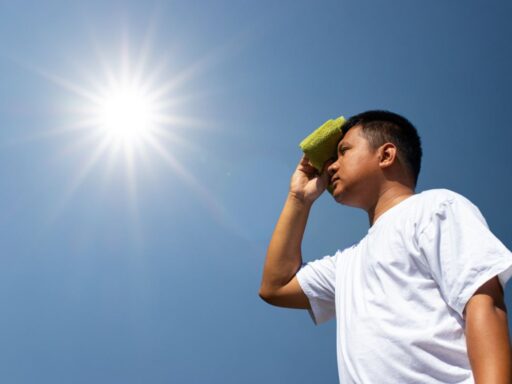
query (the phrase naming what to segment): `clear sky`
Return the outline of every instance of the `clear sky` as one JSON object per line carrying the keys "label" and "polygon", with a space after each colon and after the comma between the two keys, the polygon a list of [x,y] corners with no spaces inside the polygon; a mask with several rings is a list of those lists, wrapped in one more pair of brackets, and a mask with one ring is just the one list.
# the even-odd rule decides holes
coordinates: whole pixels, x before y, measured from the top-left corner
{"label": "clear sky", "polygon": [[[289,178],[301,155],[298,142],[327,119],[371,109],[388,109],[405,115],[416,125],[423,139],[424,157],[418,189],[449,188],[469,198],[480,208],[492,230],[508,248],[512,247],[510,192],[512,186],[510,109],[512,81],[512,3],[508,1],[403,0],[297,1],[14,1],[0,0],[0,245],[0,381],[4,383],[337,383],[334,322],[315,328],[306,312],[278,309],[264,304],[257,295],[267,243],[286,195]],[[155,132],[129,145],[117,145],[98,129],[101,96],[129,83],[151,95]],[[307,261],[349,246],[366,234],[368,223],[364,212],[337,205],[327,194],[319,199],[312,213],[302,249]],[[508,306],[512,309],[512,286],[506,288]]]}

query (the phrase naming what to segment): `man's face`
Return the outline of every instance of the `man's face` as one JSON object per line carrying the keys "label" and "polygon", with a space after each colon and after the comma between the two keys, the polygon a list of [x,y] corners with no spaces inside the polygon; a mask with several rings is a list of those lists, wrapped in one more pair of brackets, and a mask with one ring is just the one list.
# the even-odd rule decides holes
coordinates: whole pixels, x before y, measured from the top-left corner
{"label": "man's face", "polygon": [[338,156],[336,161],[328,167],[328,172],[330,176],[330,183],[333,189],[333,196],[337,202],[347,205],[358,207],[366,209],[372,204],[372,199],[377,189],[381,174],[379,164],[379,156],[378,151],[371,148],[367,139],[363,136],[362,127],[358,125],[350,129],[343,138],[338,145]]}

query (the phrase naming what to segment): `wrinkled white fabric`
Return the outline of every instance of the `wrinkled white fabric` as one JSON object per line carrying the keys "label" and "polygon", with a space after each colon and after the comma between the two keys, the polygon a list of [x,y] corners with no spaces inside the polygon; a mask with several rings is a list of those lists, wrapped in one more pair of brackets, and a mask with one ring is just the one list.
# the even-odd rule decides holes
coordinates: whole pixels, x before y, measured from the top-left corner
{"label": "wrinkled white fabric", "polygon": [[380,216],[360,242],[334,255],[308,263],[297,273],[297,278],[311,305],[311,316],[317,325],[335,316],[337,321],[337,348],[339,379],[342,384],[387,383],[474,383],[467,353],[464,331],[463,311],[468,300],[481,285],[494,276],[498,276],[503,287],[512,274],[512,254],[491,232],[479,210],[466,198],[450,190],[438,189],[423,192],[409,197]]}

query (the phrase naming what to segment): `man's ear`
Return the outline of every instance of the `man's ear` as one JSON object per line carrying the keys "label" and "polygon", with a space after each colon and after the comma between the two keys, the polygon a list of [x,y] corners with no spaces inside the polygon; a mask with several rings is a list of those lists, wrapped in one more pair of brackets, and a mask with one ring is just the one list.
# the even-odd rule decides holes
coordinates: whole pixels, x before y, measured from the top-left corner
{"label": "man's ear", "polygon": [[390,166],[396,161],[397,157],[397,150],[396,146],[392,143],[388,142],[379,147],[379,164],[381,168],[386,168]]}

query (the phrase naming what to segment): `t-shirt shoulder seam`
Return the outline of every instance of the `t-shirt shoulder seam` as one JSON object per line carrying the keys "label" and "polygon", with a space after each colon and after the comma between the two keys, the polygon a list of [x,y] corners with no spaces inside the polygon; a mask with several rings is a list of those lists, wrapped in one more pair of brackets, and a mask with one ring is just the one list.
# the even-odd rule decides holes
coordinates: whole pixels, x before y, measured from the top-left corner
{"label": "t-shirt shoulder seam", "polygon": [[456,195],[452,195],[442,200],[429,212],[430,214],[428,219],[428,223],[423,227],[425,228],[420,229],[418,233],[418,237],[421,237],[426,230],[432,225],[434,216],[439,212],[440,212],[442,208],[448,205],[453,204],[457,197]]}

